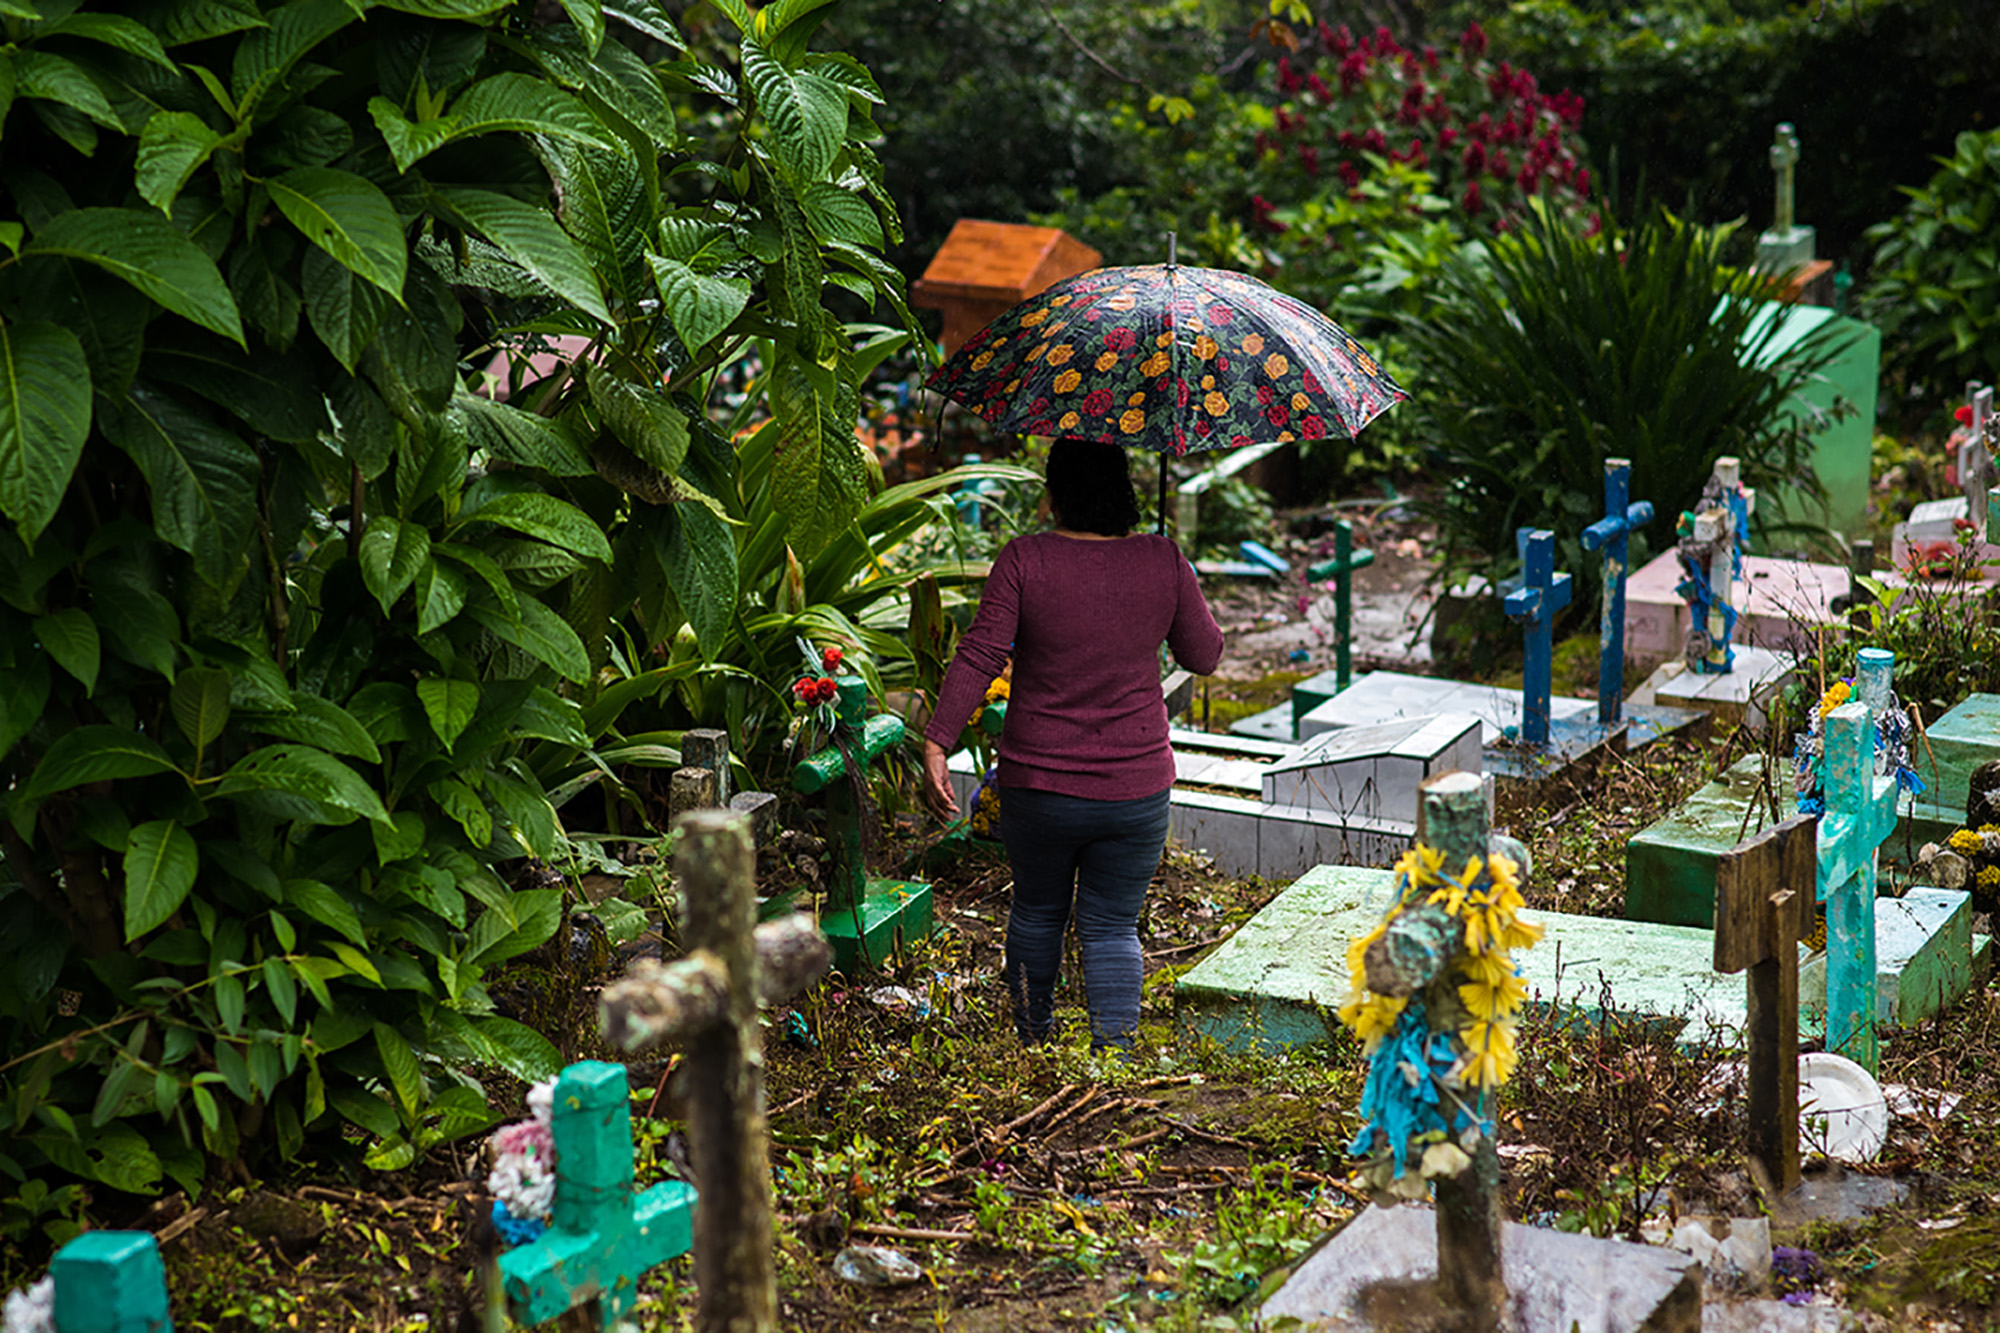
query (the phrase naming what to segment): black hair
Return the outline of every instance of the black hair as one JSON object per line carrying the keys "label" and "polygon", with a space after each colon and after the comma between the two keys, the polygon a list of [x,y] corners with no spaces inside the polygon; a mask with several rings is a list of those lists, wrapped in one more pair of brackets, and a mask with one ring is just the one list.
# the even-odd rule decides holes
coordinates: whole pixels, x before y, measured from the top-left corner
{"label": "black hair", "polygon": [[1126,536],[1139,523],[1140,515],[1126,451],[1119,446],[1066,436],[1055,441],[1048,455],[1045,477],[1052,508],[1060,525],[1075,531],[1115,537]]}

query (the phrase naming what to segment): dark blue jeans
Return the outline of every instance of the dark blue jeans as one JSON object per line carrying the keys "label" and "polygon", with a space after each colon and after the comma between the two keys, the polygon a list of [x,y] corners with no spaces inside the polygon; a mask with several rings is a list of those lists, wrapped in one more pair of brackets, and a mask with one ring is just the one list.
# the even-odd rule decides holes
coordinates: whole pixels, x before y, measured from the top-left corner
{"label": "dark blue jeans", "polygon": [[1160,861],[1169,825],[1171,789],[1147,797],[1120,801],[1093,800],[1034,789],[1007,787],[1001,792],[1000,835],[1007,848],[1014,879],[1006,942],[1006,976],[1019,1037],[1029,1044],[1046,1038],[1052,1030],[1054,995],[1066,928],[1074,907],[1094,1048],[1130,1045],[1136,1032],[1143,970],[1137,927],[1147,890]]}

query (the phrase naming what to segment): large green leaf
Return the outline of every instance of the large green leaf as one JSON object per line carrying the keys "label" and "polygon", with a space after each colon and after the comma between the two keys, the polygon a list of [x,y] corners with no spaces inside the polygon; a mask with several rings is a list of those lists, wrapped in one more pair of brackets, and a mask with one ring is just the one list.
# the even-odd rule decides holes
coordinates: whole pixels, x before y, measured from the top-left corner
{"label": "large green leaf", "polygon": [[462,426],[468,446],[498,459],[521,466],[539,468],[557,476],[592,476],[595,467],[563,426],[527,411],[462,391],[456,393],[449,411]]}
{"label": "large green leaf", "polygon": [[132,12],[155,32],[166,46],[177,46],[264,25],[255,0],[141,0],[132,6]]}
{"label": "large green leaf", "polygon": [[418,634],[427,634],[453,620],[464,606],[468,590],[467,578],[454,568],[433,559],[420,572],[415,583],[415,597],[419,613]]}
{"label": "large green leaf", "polygon": [[333,888],[321,882],[307,879],[294,879],[283,882],[283,895],[285,904],[298,908],[317,921],[332,928],[357,945],[366,944],[366,935],[351,904]]}
{"label": "large green leaf", "polygon": [[690,437],[685,416],[658,385],[634,382],[596,365],[589,369],[587,385],[593,405],[614,435],[641,460],[669,477],[677,474],[687,453]]}
{"label": "large green leaf", "polygon": [[124,394],[139,366],[146,326],[154,305],[139,291],[95,267],[65,259],[45,259],[16,267],[12,281],[0,286],[6,317],[15,322],[49,319],[77,336],[89,368],[91,393],[112,397]]}
{"label": "large green leaf", "polygon": [[266,182],[274,202],[303,234],[342,265],[394,297],[400,297],[407,268],[407,246],[393,206],[381,190],[360,175],[329,167],[298,167]]}
{"label": "large green leaf", "polygon": [[142,24],[124,15],[80,11],[41,25],[35,34],[38,41],[60,36],[77,38],[100,43],[159,65],[177,73],[179,69],[167,55],[158,38]]}
{"label": "large green leaf", "polygon": [[166,753],[151,739],[121,727],[88,724],[66,733],[51,745],[20,794],[21,802],[36,803],[54,793],[85,784],[117,779],[146,776],[174,770]]}
{"label": "large green leaf", "polygon": [[23,98],[40,99],[64,111],[78,114],[108,129],[120,130],[124,128],[104,91],[81,66],[66,58],[50,52],[30,48],[15,52],[12,60],[16,94]]}
{"label": "large green leaf", "polygon": [[[389,816],[371,786],[346,764],[323,751],[305,745],[289,744],[263,747],[248,754],[223,775],[214,792],[221,797],[260,792],[270,792],[386,823]],[[312,818],[303,810],[299,817]]]}
{"label": "large green leaf", "polygon": [[849,103],[843,86],[821,75],[791,71],[748,36],[742,45],[742,70],[759,110],[771,126],[770,150],[796,186],[824,179],[846,135]]}
{"label": "large green leaf", "polygon": [[194,391],[242,421],[252,433],[288,443],[305,444],[316,440],[327,427],[322,390],[308,358],[297,354],[276,354],[265,348],[253,355],[206,335],[157,344],[147,349],[144,368],[150,381],[179,385]]}
{"label": "large green leaf", "polygon": [[66,671],[84,684],[87,696],[93,692],[101,661],[101,647],[96,625],[88,612],[75,606],[36,619],[34,625],[35,635],[51,658]]}
{"label": "large green leaf", "polygon": [[183,671],[178,675],[170,692],[170,705],[177,724],[189,742],[201,750],[217,739],[226,728],[231,712],[232,676],[227,670],[209,667]]}
{"label": "large green leaf", "polygon": [[736,544],[728,527],[710,511],[698,505],[676,505],[672,521],[654,527],[654,550],[657,561],[705,657],[713,658],[725,643],[737,603],[738,571]]}
{"label": "large green leaf", "polygon": [[214,587],[229,585],[240,566],[248,532],[253,528],[260,465],[256,454],[242,441],[184,403],[139,382],[123,400],[104,413],[102,427],[110,440],[134,459],[149,482],[154,523],[162,539],[193,556],[197,570]]}
{"label": "large green leaf", "polygon": [[666,311],[684,345],[691,353],[699,351],[724,330],[746,308],[753,293],[753,282],[746,276],[699,272],[687,262],[654,254],[648,258]]}
{"label": "large green leaf", "polygon": [[561,6],[582,37],[589,55],[596,58],[605,34],[605,18],[600,0],[560,0]]}
{"label": "large green leaf", "polygon": [[443,116],[411,123],[388,98],[372,98],[367,109],[390,149],[399,170],[407,170],[426,155],[449,143],[489,134],[510,132],[568,139],[608,150],[616,147],[613,137],[581,101],[547,82],[519,73],[501,73],[483,80],[462,93]]}
{"label": "large green leaf", "polygon": [[566,141],[550,139],[537,145],[558,189],[564,226],[580,243],[614,299],[614,303],[628,313],[641,297],[644,276],[637,263],[643,250],[644,226],[650,213],[641,172],[629,154],[603,152]]}
{"label": "large green leaf", "polygon": [[525,1025],[503,1017],[490,1015],[474,1021],[475,1030],[488,1055],[490,1062],[518,1078],[531,1083],[548,1080],[561,1071],[561,1055],[548,1039]]}
{"label": "large green leaf", "polygon": [[315,334],[351,374],[357,366],[364,351],[374,338],[391,297],[317,247],[305,255],[301,275],[306,314]]}
{"label": "large green leaf", "polygon": [[82,208],[58,215],[37,232],[22,254],[59,255],[92,264],[119,277],[171,311],[242,344],[243,336],[238,310],[222,276],[211,259],[170,222],[148,209]]}
{"label": "large green leaf", "polygon": [[609,563],[612,558],[609,544],[597,523],[576,507],[555,497],[537,492],[520,492],[496,497],[468,513],[461,513],[453,525],[456,529],[473,522],[495,524],[545,541],[580,556]]}
{"label": "large green leaf", "polygon": [[504,195],[476,189],[450,188],[435,192],[447,214],[482,236],[559,297],[608,324],[611,318],[590,263],[581,248],[545,211]]}
{"label": "large green leaf", "polygon": [[861,458],[851,425],[843,426],[843,394],[828,375],[812,375],[793,355],[782,356],[771,377],[772,402],[778,430],[772,461],[773,508],[786,516],[788,541],[801,557],[809,558],[850,522],[866,499],[867,463]]}
{"label": "large green leaf", "polygon": [[395,602],[414,582],[419,572],[431,559],[429,531],[418,524],[380,515],[369,523],[361,541],[359,559],[364,586],[377,598],[386,616]]}
{"label": "large green leaf", "polygon": [[606,0],[602,7],[607,19],[618,21],[663,44],[677,53],[686,54],[687,47],[671,19],[654,0]]}
{"label": "large green leaf", "polygon": [[19,525],[21,536],[31,543],[56,514],[79,460],[91,421],[90,376],[83,349],[75,334],[59,325],[38,320],[0,326],[0,511]]}
{"label": "large green leaf", "polygon": [[555,612],[531,596],[519,600],[520,618],[517,623],[482,605],[471,605],[467,613],[498,637],[552,667],[566,678],[579,683],[589,678],[590,670],[589,657],[575,631]]}
{"label": "large green leaf", "polygon": [[196,170],[223,141],[223,137],[193,113],[161,111],[149,118],[141,134],[137,161],[136,184],[141,197],[170,216],[174,200]]}
{"label": "large green leaf", "polygon": [[12,668],[0,669],[0,758],[6,758],[40,719],[50,691],[49,658],[41,654],[29,654],[24,664]]}
{"label": "large green leaf", "polygon": [[424,1097],[424,1083],[418,1058],[407,1040],[387,1024],[378,1021],[372,1026],[375,1043],[390,1085],[407,1116],[414,1116]]}
{"label": "large green leaf", "polygon": [[125,939],[131,942],[166,921],[182,905],[193,885],[200,862],[196,843],[186,830],[173,820],[154,820],[132,828],[124,858],[125,894]]}
{"label": "large green leaf", "polygon": [[344,754],[373,763],[381,760],[379,748],[366,727],[348,710],[329,700],[304,691],[292,691],[293,712],[261,712],[248,715],[242,721],[254,731],[284,739],[297,741],[339,754]]}
{"label": "large green leaf", "polygon": [[435,732],[449,750],[472,720],[479,706],[480,689],[474,681],[423,676],[416,684],[416,692]]}
{"label": "large green leaf", "polygon": [[823,241],[842,241],[853,245],[880,249],[884,240],[881,225],[874,211],[859,195],[828,182],[815,182],[801,189],[799,199],[808,223],[815,235]]}
{"label": "large green leaf", "polygon": [[266,25],[241,41],[234,53],[230,87],[238,120],[247,123],[261,98],[311,49],[342,28],[359,19],[364,6],[340,0],[297,0],[265,14]]}

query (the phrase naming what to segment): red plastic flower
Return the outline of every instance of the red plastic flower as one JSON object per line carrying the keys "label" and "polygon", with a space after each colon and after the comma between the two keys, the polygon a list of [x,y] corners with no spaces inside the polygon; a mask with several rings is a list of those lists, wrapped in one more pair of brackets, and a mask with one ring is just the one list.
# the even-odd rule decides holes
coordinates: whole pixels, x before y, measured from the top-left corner
{"label": "red plastic flower", "polygon": [[813,682],[815,701],[823,702],[832,700],[838,696],[838,685],[829,677],[822,676]]}
{"label": "red plastic flower", "polygon": [[843,652],[838,646],[829,646],[822,651],[821,658],[822,666],[825,671],[832,672],[839,667],[843,659]]}
{"label": "red plastic flower", "polygon": [[1958,423],[1969,425],[1972,419],[1972,407],[1968,404],[1957,407],[1954,412],[1954,418]]}

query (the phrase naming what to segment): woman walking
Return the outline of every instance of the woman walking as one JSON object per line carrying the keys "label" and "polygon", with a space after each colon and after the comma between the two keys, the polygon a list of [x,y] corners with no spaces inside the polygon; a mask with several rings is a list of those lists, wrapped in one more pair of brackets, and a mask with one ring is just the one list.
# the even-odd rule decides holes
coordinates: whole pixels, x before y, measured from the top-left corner
{"label": "woman walking", "polygon": [[945,675],[924,742],[925,804],[943,820],[957,815],[946,757],[992,681],[1013,658],[1006,724],[999,742],[1000,832],[1015,877],[1006,940],[1005,973],[1020,1038],[1029,1045],[1049,1037],[1064,931],[1073,912],[1076,917],[1094,1049],[1130,1046],[1137,1029],[1142,966],[1137,923],[1166,838],[1174,770],[1157,656],[1163,642],[1183,669],[1208,675],[1219,662],[1224,640],[1185,556],[1165,536],[1131,535],[1139,514],[1124,450],[1092,441],[1061,439],[1052,447],[1045,474],[1055,529],[1014,540],[995,559],[975,618]]}

